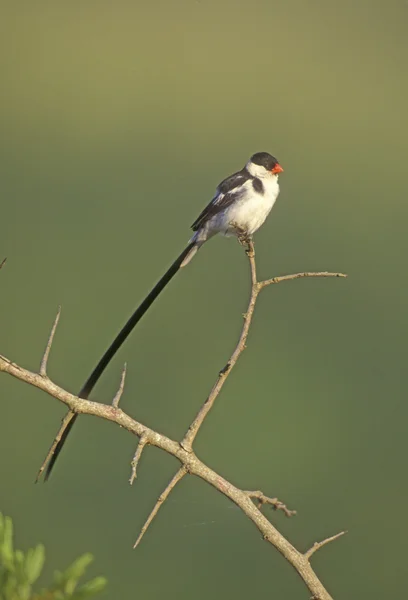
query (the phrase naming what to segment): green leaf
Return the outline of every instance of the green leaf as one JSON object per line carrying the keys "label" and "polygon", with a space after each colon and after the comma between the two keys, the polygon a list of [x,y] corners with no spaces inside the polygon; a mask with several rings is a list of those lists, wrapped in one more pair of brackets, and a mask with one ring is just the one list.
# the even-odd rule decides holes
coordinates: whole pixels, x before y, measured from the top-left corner
{"label": "green leaf", "polygon": [[93,560],[93,556],[88,553],[77,558],[64,572],[56,571],[54,575],[54,585],[48,589],[43,589],[39,594],[31,589],[32,584],[38,579],[44,566],[45,554],[44,546],[40,544],[24,553],[20,550],[13,550],[13,529],[12,520],[8,517],[4,517],[0,512],[0,600],[85,600],[99,593],[106,585],[106,579],[102,577],[97,577],[86,583],[77,589],[79,578],[83,576],[88,566]]}
{"label": "green leaf", "polygon": [[106,578],[102,577],[97,577],[81,586],[77,593],[74,596],[75,600],[77,600],[78,595],[78,600],[89,598],[99,593],[106,587],[107,583]]}
{"label": "green leaf", "polygon": [[92,554],[86,553],[77,559],[68,567],[64,573],[57,574],[54,578],[59,588],[67,594],[72,595],[76,588],[79,578],[84,574],[87,567],[93,560]]}
{"label": "green leaf", "polygon": [[78,579],[84,574],[86,569],[89,565],[94,559],[92,554],[86,553],[75,560],[67,569],[64,573],[65,577]]}
{"label": "green leaf", "polygon": [[25,559],[24,557],[24,553],[20,550],[16,550],[14,554],[14,561],[17,566],[20,567],[24,564]]}
{"label": "green leaf", "polygon": [[11,518],[5,516],[2,520],[1,534],[0,553],[0,557],[1,561],[4,565],[9,571],[14,571],[14,564],[13,541],[13,527]]}
{"label": "green leaf", "polygon": [[37,547],[28,551],[27,554],[24,567],[26,576],[28,580],[31,584],[37,580],[40,575],[44,565],[45,557],[45,550],[43,545],[39,544]]}
{"label": "green leaf", "polygon": [[14,554],[15,574],[17,580],[19,585],[27,584],[28,580],[25,571],[24,567],[25,559],[24,553],[20,550],[16,550]]}

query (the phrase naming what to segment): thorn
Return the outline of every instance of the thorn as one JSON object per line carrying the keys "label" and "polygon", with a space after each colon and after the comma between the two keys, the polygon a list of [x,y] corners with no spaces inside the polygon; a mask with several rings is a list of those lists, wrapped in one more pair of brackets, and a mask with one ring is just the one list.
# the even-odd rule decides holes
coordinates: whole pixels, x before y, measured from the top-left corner
{"label": "thorn", "polygon": [[61,305],[58,308],[57,314],[52,327],[46,347],[41,361],[39,374],[43,377],[47,377],[47,365],[51,348],[54,338],[57,326],[60,318],[61,312]]}
{"label": "thorn", "polygon": [[122,371],[120,384],[119,388],[112,401],[112,406],[118,409],[118,405],[124,389],[125,380],[127,369],[127,363],[125,363]]}

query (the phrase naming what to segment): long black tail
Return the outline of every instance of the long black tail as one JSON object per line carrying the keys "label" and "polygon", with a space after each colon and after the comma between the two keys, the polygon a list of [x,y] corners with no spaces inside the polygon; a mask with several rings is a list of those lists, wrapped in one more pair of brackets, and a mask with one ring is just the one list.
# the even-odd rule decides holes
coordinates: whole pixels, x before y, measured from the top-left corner
{"label": "long black tail", "polygon": [[[195,242],[191,242],[174,262],[133,314],[104,354],[87,380],[78,395],[80,398],[87,399],[99,379],[111,360],[137,324],[155,300],[181,267],[188,263],[190,259],[195,253],[197,248]],[[61,427],[57,435],[37,476],[37,481],[46,467],[45,481],[49,478],[55,463],[70,432],[78,416],[70,411],[65,418]]]}

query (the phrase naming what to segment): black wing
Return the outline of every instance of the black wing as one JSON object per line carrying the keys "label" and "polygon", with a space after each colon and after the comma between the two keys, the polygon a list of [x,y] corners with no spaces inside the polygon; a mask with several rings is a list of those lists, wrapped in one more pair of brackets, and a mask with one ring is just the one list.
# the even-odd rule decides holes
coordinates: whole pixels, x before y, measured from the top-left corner
{"label": "black wing", "polygon": [[191,227],[193,231],[196,231],[208,220],[231,205],[242,193],[242,187],[245,182],[252,178],[245,168],[222,181],[217,188],[216,193],[211,202],[207,205],[194,222]]}

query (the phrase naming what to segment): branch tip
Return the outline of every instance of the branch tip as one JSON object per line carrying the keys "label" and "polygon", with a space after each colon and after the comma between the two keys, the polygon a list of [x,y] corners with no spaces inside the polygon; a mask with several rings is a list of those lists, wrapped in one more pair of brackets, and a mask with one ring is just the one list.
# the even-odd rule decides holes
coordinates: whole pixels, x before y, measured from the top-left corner
{"label": "branch tip", "polygon": [[112,406],[116,408],[118,408],[119,402],[123,393],[126,375],[127,369],[127,363],[124,363],[124,366],[122,370],[121,379],[119,387],[112,401]]}
{"label": "branch tip", "polygon": [[61,306],[59,306],[48,340],[43,356],[41,361],[39,374],[43,377],[47,377],[47,365],[50,353],[51,348],[54,338],[60,317],[61,313]]}
{"label": "branch tip", "polygon": [[[58,444],[70,422],[75,416],[74,412],[69,410],[62,420],[60,428],[39,470],[36,478],[35,483],[37,483],[50,460],[53,455]],[[46,474],[45,481],[47,478]]]}
{"label": "branch tip", "polygon": [[7,257],[6,257],[1,261],[0,265],[0,269],[4,266],[7,260]]}
{"label": "branch tip", "polygon": [[259,288],[262,289],[265,287],[270,285],[301,278],[321,277],[322,278],[332,277],[339,278],[346,278],[349,276],[347,274],[339,272],[332,272],[323,271],[319,272],[302,272],[294,274],[282,276],[278,276],[267,280],[264,280],[258,283]]}
{"label": "branch tip", "polygon": [[139,535],[133,547],[134,550],[140,543],[143,537],[147,530],[160,508],[163,503],[177,484],[187,473],[187,469],[183,464],[173,477],[165,489],[160,495],[146,521],[143,526]]}
{"label": "branch tip", "polygon": [[132,485],[134,481],[137,477],[137,468],[144,448],[148,442],[148,438],[147,434],[143,434],[140,439],[135,453],[131,463],[132,470],[131,471],[131,475],[129,479],[129,484]]}
{"label": "branch tip", "polygon": [[312,555],[318,550],[327,544],[331,542],[348,533],[347,530],[345,530],[338,533],[319,542],[315,542],[311,548],[304,553],[305,558],[309,561]]}

